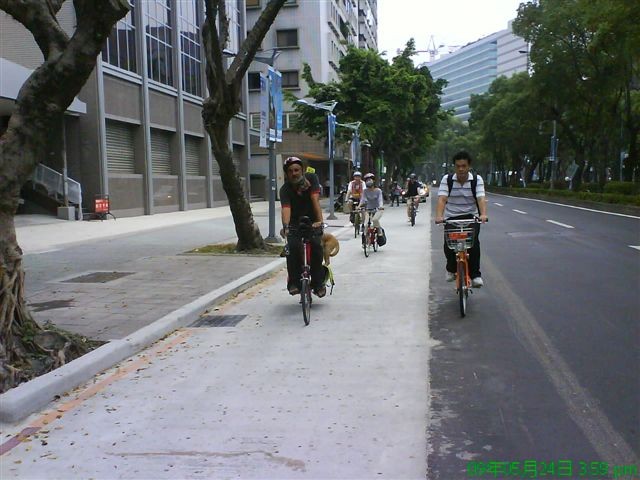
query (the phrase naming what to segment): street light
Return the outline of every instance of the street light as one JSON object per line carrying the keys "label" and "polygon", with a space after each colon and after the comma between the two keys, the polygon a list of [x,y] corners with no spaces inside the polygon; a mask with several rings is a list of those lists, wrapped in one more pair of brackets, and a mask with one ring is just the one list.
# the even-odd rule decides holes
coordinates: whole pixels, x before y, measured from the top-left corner
{"label": "street light", "polygon": [[[329,189],[330,193],[329,202],[329,215],[327,219],[332,220],[337,219],[334,213],[334,151],[330,128],[328,120],[327,125],[328,132],[329,164],[329,183],[330,181]],[[317,103],[311,103],[304,99],[300,99],[295,102],[316,109],[327,111],[328,113],[327,117],[329,118],[338,102],[336,101],[328,101]]]}

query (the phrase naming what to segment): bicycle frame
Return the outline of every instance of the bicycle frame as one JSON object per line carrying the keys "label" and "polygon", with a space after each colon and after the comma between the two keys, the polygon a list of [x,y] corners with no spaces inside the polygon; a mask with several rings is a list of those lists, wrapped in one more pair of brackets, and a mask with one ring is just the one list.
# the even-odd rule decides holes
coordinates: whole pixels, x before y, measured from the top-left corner
{"label": "bicycle frame", "polygon": [[373,218],[378,209],[367,209],[366,211],[367,219],[367,223],[365,228],[363,224],[362,238],[363,248],[365,256],[368,257],[369,253],[369,248],[372,247],[374,251],[377,251],[378,246],[377,241],[377,227],[372,226]]}
{"label": "bicycle frame", "polygon": [[466,314],[466,301],[469,293],[472,289],[469,266],[469,257],[468,250],[473,246],[475,239],[475,231],[474,224],[479,222],[478,218],[469,219],[447,220],[444,222],[447,247],[456,252],[456,291],[459,297],[460,314],[463,318]]}

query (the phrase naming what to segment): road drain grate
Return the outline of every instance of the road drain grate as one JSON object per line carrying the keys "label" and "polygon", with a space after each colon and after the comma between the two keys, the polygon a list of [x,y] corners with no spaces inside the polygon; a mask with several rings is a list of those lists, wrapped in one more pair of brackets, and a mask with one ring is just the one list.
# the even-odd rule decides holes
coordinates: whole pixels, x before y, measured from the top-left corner
{"label": "road drain grate", "polygon": [[235,326],[248,315],[204,315],[189,326],[194,327],[231,327]]}
{"label": "road drain grate", "polygon": [[38,312],[56,309],[63,308],[67,308],[72,307],[73,300],[75,299],[71,299],[55,300],[44,302],[36,303],[32,303],[28,305],[34,312]]}
{"label": "road drain grate", "polygon": [[66,280],[63,281],[63,283],[106,283],[126,276],[131,275],[136,272],[117,272],[95,272],[88,274],[83,275]]}

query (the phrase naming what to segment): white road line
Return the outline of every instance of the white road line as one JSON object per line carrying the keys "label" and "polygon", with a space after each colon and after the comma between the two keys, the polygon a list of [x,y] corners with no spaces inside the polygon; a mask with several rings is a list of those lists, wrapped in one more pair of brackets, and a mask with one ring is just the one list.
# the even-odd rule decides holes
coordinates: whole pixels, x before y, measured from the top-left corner
{"label": "white road line", "polygon": [[629,245],[629,247],[635,249],[640,250],[640,246]]}
{"label": "white road line", "polygon": [[519,213],[525,215],[527,215],[527,212],[521,211],[522,210],[513,209],[514,212]]}
{"label": "white road line", "polygon": [[519,197],[501,194],[495,193],[490,193],[493,195],[516,199],[518,200],[538,202],[570,208],[582,210],[592,212],[623,217],[636,219],[640,219],[640,216],[631,215],[592,209],[588,208],[554,202],[546,201],[537,199],[533,199],[524,197]]}
{"label": "white road line", "polygon": [[504,205],[500,203],[494,202],[494,204],[501,207],[504,206]]}
{"label": "white road line", "polygon": [[570,229],[574,229],[575,227],[566,224],[551,220],[546,220],[547,222]]}

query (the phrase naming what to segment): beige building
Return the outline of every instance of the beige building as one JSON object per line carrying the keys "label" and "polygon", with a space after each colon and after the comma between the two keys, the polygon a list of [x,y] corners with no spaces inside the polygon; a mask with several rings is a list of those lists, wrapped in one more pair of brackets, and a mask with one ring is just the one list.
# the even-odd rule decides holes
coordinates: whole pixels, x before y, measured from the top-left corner
{"label": "beige building", "polygon": [[[323,1],[289,0],[281,10],[263,42],[263,55],[269,56],[275,48],[279,52],[274,67],[282,73],[282,86],[299,98],[307,98],[308,86],[302,78],[303,63],[310,65],[314,80],[325,83],[338,79],[339,60],[345,55],[348,46],[377,49],[377,0],[329,0]],[[322,182],[328,178],[328,150],[326,142],[315,140],[306,135],[290,131],[295,119],[294,107],[285,100],[283,122],[283,142],[276,145],[277,154],[282,157],[295,155],[307,160],[316,170]],[[249,110],[251,129],[251,151],[250,172],[254,175],[268,176],[268,158],[266,150],[258,147],[258,137],[260,122],[260,73],[267,74],[267,65],[253,61],[248,73],[249,95]],[[336,186],[345,180],[349,158],[349,146],[338,146],[335,153],[336,175]],[[247,25],[253,26],[268,0],[247,0]]]}
{"label": "beige building", "polygon": [[[217,164],[211,155],[201,116],[203,98],[206,94],[200,26],[204,15],[203,0],[129,0],[131,11],[115,27],[90,78],[67,112],[59,132],[49,132],[50,142],[49,155],[41,160],[47,179],[45,193],[59,198],[59,192],[51,192],[56,175],[62,174],[66,158],[68,176],[77,182],[82,192],[82,203],[85,211],[93,211],[95,197],[109,195],[111,210],[117,216],[131,216],[218,206],[228,203],[222,187]],[[0,11],[0,54],[2,70],[0,96],[0,131],[5,128],[20,85],[43,60],[31,34],[20,24]],[[240,113],[232,122],[230,140],[235,160],[248,189],[249,134],[246,114]],[[231,49],[236,52],[245,32],[245,0],[227,0],[231,27]],[[67,1],[59,13],[59,22],[71,34],[76,20],[72,2]],[[249,105],[246,87],[243,93],[243,105]]]}

